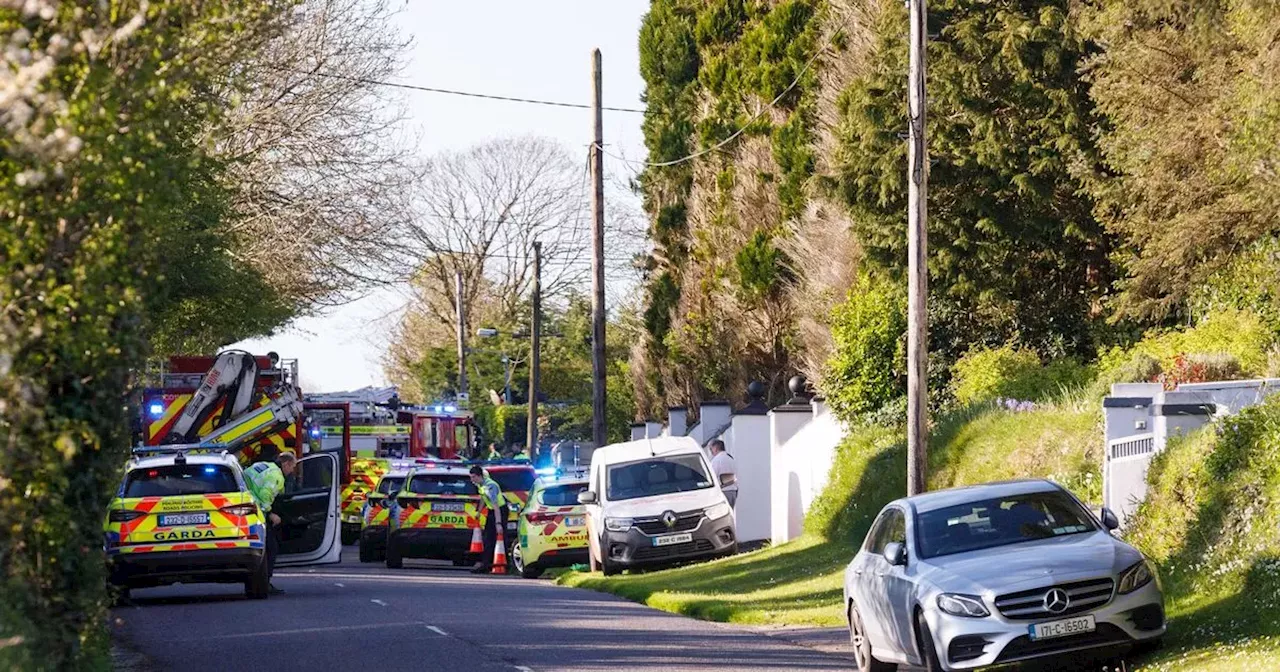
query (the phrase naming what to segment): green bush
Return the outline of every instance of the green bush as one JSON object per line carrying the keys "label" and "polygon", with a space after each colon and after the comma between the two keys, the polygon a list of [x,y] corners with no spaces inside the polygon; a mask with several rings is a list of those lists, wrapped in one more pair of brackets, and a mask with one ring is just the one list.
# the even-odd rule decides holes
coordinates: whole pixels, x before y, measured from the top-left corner
{"label": "green bush", "polygon": [[1171,644],[1196,645],[1280,635],[1280,621],[1274,617],[1275,596],[1280,593],[1280,539],[1275,532],[1280,526],[1280,396],[1272,396],[1268,401],[1177,441],[1155,457],[1148,472],[1148,495],[1126,527],[1125,536],[1158,564],[1171,617],[1177,618],[1177,628],[1170,628]]}
{"label": "green bush", "polygon": [[1257,314],[1273,333],[1280,333],[1280,238],[1272,237],[1256,243],[1252,248],[1233,259],[1226,267],[1210,276],[1205,282],[1193,290],[1190,302],[1191,313],[1203,318],[1217,312],[1229,310],[1244,310]]}
{"label": "green bush", "polygon": [[979,403],[1001,397],[1036,401],[1048,398],[1087,382],[1090,371],[1073,359],[1059,359],[1042,366],[1039,356],[1033,351],[1007,344],[998,348],[973,348],[956,362],[953,369],[952,390],[957,401],[962,405]]}
{"label": "green bush", "polygon": [[1100,377],[1106,379],[1114,378],[1118,372],[1131,365],[1136,356],[1145,356],[1157,361],[1163,371],[1172,369],[1180,357],[1184,358],[1189,355],[1231,355],[1239,364],[1239,376],[1260,376],[1267,370],[1269,356],[1276,343],[1276,336],[1258,315],[1252,311],[1230,309],[1209,313],[1189,329],[1175,330],[1154,330],[1146,334],[1139,342],[1128,348],[1114,347],[1099,358]]}
{"label": "green bush", "polygon": [[905,392],[905,382],[902,368],[905,361],[906,299],[900,287],[864,276],[850,291],[847,299],[833,310],[830,325],[835,348],[824,368],[821,385],[834,412],[845,421],[853,422],[859,415],[879,408]]}

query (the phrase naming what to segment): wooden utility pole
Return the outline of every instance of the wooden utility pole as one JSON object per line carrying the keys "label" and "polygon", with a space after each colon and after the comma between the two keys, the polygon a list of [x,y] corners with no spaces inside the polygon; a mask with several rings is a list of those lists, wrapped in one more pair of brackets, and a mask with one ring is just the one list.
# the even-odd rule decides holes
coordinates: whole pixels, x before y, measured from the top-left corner
{"label": "wooden utility pole", "polygon": [[530,336],[530,352],[529,390],[527,428],[527,450],[529,458],[533,460],[536,456],[536,448],[538,440],[537,416],[538,410],[538,397],[540,385],[540,355],[541,317],[541,242],[533,241],[534,252],[533,273],[534,282],[532,293],[532,322]]}
{"label": "wooden utility pole", "polygon": [[926,0],[909,0],[910,31],[909,64],[908,233],[909,279],[907,351],[908,396],[907,443],[908,452],[907,477],[908,496],[924,492],[926,488],[927,414],[927,326],[926,310],[927,290],[927,177],[928,157],[925,131],[926,105]]}
{"label": "wooden utility pole", "polygon": [[590,151],[590,167],[593,186],[592,195],[593,224],[592,231],[592,366],[593,412],[592,417],[593,439],[596,446],[605,446],[607,433],[606,422],[606,395],[605,328],[606,324],[604,278],[604,189],[602,159],[603,153],[602,80],[601,51],[595,48],[592,53],[592,108],[594,140]]}
{"label": "wooden utility pole", "polygon": [[466,367],[466,342],[465,309],[463,295],[463,279],[460,271],[455,271],[456,323],[456,331],[458,362],[458,377],[457,398],[460,402],[468,400],[468,383]]}

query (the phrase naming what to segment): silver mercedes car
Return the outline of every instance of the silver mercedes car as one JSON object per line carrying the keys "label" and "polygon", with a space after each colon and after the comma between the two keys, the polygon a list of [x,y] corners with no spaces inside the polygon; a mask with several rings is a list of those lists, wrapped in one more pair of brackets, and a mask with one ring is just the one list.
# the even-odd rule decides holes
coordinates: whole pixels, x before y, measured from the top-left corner
{"label": "silver mercedes car", "polygon": [[1019,661],[1065,662],[1069,658],[1110,659],[1134,647],[1155,648],[1166,630],[1163,597],[1155,569],[1137,549],[1111,536],[1118,525],[1115,514],[1103,508],[1101,521],[1060,485],[1045,480],[1026,480],[938,491],[893,501],[882,510],[844,575],[844,598],[851,639],[860,671],[894,670],[898,664],[920,665],[929,670],[964,670]]}

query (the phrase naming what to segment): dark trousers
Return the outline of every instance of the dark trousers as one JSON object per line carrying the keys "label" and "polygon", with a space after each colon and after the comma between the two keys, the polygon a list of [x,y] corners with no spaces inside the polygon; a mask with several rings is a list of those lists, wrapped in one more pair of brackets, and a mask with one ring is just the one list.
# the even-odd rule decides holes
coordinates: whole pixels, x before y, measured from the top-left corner
{"label": "dark trousers", "polygon": [[266,537],[265,541],[266,549],[266,559],[269,577],[273,574],[275,561],[278,553],[279,543],[279,532],[277,527],[272,522],[269,515],[266,520]]}
{"label": "dark trousers", "polygon": [[479,562],[484,566],[492,566],[494,559],[498,529],[497,525],[502,525],[504,534],[504,547],[509,549],[511,543],[505,532],[505,525],[509,515],[509,510],[507,506],[502,506],[496,517],[492,512],[487,516],[483,536],[484,550]]}

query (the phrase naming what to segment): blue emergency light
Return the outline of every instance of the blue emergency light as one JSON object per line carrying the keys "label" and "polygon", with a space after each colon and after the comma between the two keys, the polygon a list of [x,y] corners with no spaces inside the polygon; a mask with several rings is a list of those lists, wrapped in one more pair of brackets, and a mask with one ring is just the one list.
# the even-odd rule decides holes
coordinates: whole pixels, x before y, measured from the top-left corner
{"label": "blue emergency light", "polygon": [[164,405],[158,402],[154,402],[149,405],[149,413],[155,417],[159,417],[163,415],[164,411]]}
{"label": "blue emergency light", "polygon": [[434,406],[434,411],[438,413],[443,412],[443,407],[439,405]]}
{"label": "blue emergency light", "polygon": [[204,472],[208,474],[212,474],[216,473],[217,469],[216,467],[212,466],[207,466],[205,467],[204,468]]}
{"label": "blue emergency light", "polygon": [[444,407],[444,411],[447,412],[452,413],[457,411],[457,407],[453,405],[448,405]]}
{"label": "blue emergency light", "polygon": [[557,469],[554,467],[543,467],[535,470],[538,475],[554,475],[557,473]]}
{"label": "blue emergency light", "polygon": [[313,427],[310,432],[311,436],[314,437],[319,437],[321,434],[321,430],[317,427]]}

